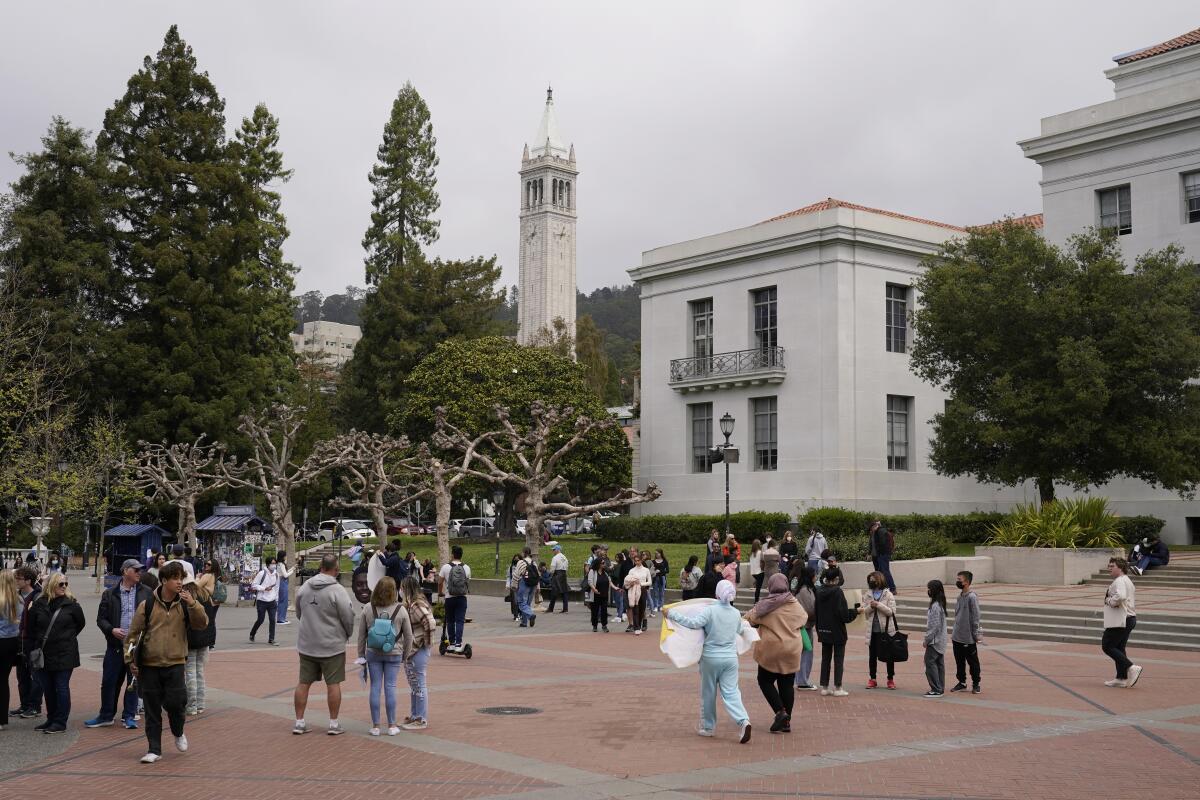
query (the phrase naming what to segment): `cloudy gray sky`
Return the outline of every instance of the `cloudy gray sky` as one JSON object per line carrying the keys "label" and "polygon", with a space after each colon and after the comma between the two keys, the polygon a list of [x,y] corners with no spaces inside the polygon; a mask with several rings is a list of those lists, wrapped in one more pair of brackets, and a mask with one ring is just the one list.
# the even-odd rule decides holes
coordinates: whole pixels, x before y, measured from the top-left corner
{"label": "cloudy gray sky", "polygon": [[[361,243],[370,210],[367,176],[391,102],[403,81],[411,80],[430,106],[438,142],[441,238],[433,250],[444,257],[498,254],[505,284],[516,283],[518,171],[522,145],[536,134],[547,83],[553,83],[561,133],[576,145],[581,176],[578,184],[580,289],[625,282],[645,249],[752,223],[828,196],[960,224],[1041,210],[1037,167],[1022,156],[1014,141],[1038,134],[1039,118],[1111,98],[1111,84],[1102,76],[1114,56],[1200,27],[1200,9],[1193,0],[1162,0],[1134,5],[1109,0],[953,2],[533,2],[63,2],[6,2],[0,14],[0,150],[34,150],[54,113],[94,131],[145,55],[155,53],[169,24],[175,22],[224,97],[231,130],[261,100],[281,119],[282,149],[296,176],[282,191],[292,234],[286,253],[299,268],[298,289],[331,292],[363,283]],[[6,186],[18,171],[4,158],[0,179]]]}

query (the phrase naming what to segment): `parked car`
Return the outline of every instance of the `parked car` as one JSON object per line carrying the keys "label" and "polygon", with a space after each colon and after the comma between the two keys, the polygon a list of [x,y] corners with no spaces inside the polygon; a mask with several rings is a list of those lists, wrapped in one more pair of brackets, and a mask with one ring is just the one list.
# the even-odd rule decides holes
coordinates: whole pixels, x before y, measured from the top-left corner
{"label": "parked car", "polygon": [[349,519],[336,520],[322,520],[317,529],[314,538],[319,541],[329,542],[337,538],[353,538],[358,539],[375,536],[375,531],[368,521]]}
{"label": "parked car", "polygon": [[588,533],[592,532],[594,525],[590,517],[582,516],[584,517],[577,517],[567,520],[565,524],[567,532],[574,533]]}
{"label": "parked car", "polygon": [[449,524],[450,536],[460,536],[460,530],[463,520],[464,519],[450,519]]}
{"label": "parked car", "polygon": [[463,537],[474,538],[481,538],[494,536],[495,529],[493,520],[489,518],[470,518],[462,520],[459,530],[459,535]]}
{"label": "parked car", "polygon": [[417,523],[405,517],[396,517],[388,520],[388,536],[413,535],[421,535],[435,532],[435,528],[425,525]]}

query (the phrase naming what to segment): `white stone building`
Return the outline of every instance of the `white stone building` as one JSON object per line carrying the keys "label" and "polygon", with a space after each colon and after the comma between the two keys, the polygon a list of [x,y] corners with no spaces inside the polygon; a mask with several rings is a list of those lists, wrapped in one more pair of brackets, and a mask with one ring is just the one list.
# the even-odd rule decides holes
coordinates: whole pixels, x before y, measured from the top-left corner
{"label": "white stone building", "polygon": [[361,338],[361,330],[358,326],[327,321],[312,321],[303,324],[301,333],[290,334],[295,352],[301,355],[313,355],[323,364],[339,368],[352,358],[355,346]]}
{"label": "white stone building", "polygon": [[[939,476],[928,466],[929,420],[945,406],[945,394],[919,380],[908,368],[906,312],[919,302],[912,289],[920,259],[963,228],[829,199],[755,225],[647,251],[630,274],[642,293],[642,392],[639,484],[656,481],[665,493],[652,509],[638,508],[634,513],[721,513],[725,503],[724,465],[709,465],[706,449],[722,442],[719,419],[728,412],[736,421],[731,441],[741,447],[741,462],[729,467],[732,511],[752,508],[796,514],[811,506],[837,505],[885,513],[962,513],[974,510],[1006,510],[1013,502],[1037,500],[1034,484],[1008,488]],[[1108,74],[1118,88],[1114,101],[1042,120],[1043,136],[1022,143],[1026,154],[1044,167],[1044,234],[1055,243],[1088,226],[1119,226],[1126,257],[1173,242],[1200,259],[1200,45],[1200,30],[1171,42],[1123,56]],[[1167,520],[1163,538],[1171,542],[1200,541],[1200,505],[1134,481],[1114,481],[1100,490],[1121,514],[1152,514]],[[1041,228],[1043,215],[1031,215],[1023,221]]]}
{"label": "white stone building", "polygon": [[553,331],[555,320],[561,320],[572,342],[575,334],[577,276],[576,271],[577,169],[574,145],[567,146],[559,133],[553,102],[552,89],[548,89],[542,119],[534,142],[524,148],[521,167],[518,322],[518,343],[528,344],[545,332]]}

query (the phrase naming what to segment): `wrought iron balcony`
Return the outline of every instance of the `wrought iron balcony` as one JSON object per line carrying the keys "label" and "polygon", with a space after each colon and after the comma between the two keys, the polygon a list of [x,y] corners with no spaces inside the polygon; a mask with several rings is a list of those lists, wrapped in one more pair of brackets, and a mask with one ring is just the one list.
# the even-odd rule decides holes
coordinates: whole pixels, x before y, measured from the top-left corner
{"label": "wrought iron balcony", "polygon": [[669,383],[676,390],[685,392],[735,386],[780,383],[786,376],[785,351],[780,347],[768,347],[671,360]]}

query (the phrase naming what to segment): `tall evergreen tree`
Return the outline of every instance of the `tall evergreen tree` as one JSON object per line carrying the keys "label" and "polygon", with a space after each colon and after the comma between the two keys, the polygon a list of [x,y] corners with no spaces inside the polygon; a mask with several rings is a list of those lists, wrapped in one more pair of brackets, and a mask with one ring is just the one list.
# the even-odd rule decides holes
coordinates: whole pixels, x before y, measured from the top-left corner
{"label": "tall evergreen tree", "polygon": [[585,314],[576,320],[576,359],[584,369],[585,379],[592,390],[607,404],[614,405],[620,402],[619,381],[616,374],[616,370],[605,350],[605,332],[599,329],[591,316]]}
{"label": "tall evergreen tree", "polygon": [[429,109],[410,81],[406,83],[396,97],[377,152],[377,162],[368,177],[373,189],[371,223],[362,242],[366,251],[366,279],[369,286],[378,286],[391,271],[401,268],[420,255],[422,245],[434,244],[438,237],[438,222],[433,218],[441,204],[437,193],[435,172],[438,162]]}
{"label": "tall evergreen tree", "polygon": [[[263,293],[247,288],[264,285],[262,255],[271,253],[283,226],[251,232],[247,217],[271,220],[270,199],[251,186],[251,174],[280,176],[281,166],[265,154],[275,148],[265,119],[261,130],[248,131],[242,147],[230,147],[225,138],[224,103],[206,73],[199,72],[193,52],[172,25],[156,58],[145,57],[142,68],[129,79],[126,93],[108,110],[96,147],[112,162],[111,183],[121,232],[115,252],[116,263],[131,287],[116,355],[106,366],[104,384],[135,439],[189,441],[203,432],[220,439],[232,433],[238,416],[277,392],[280,380],[277,350],[255,339],[265,335],[257,316],[274,312],[263,308]],[[245,147],[251,146],[264,160],[252,162]]]}
{"label": "tall evergreen tree", "polygon": [[[26,171],[12,185],[12,193],[4,198],[0,227],[0,269],[11,300],[43,332],[40,347],[54,359],[62,374],[72,374],[76,378],[63,386],[76,396],[79,388],[92,386],[95,367],[107,359],[111,342],[110,329],[116,315],[123,287],[110,258],[111,237],[110,210],[104,194],[105,164],[88,142],[86,132],[55,116],[42,142],[43,151],[14,158]],[[73,397],[88,412],[96,408],[85,394]]]}

